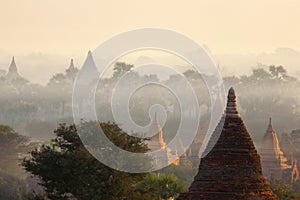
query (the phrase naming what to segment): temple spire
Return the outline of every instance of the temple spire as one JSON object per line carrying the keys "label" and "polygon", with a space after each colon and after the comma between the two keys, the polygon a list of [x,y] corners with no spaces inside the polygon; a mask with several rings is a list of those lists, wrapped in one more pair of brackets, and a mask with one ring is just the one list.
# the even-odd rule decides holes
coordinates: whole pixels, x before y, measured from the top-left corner
{"label": "temple spire", "polygon": [[272,123],[272,119],[270,116],[269,121],[268,129],[266,130],[273,132],[274,130]]}
{"label": "temple spire", "polygon": [[69,68],[70,69],[76,68],[74,66],[73,59],[72,57]]}
{"label": "temple spire", "polygon": [[268,178],[266,179],[272,180],[279,179],[286,182],[291,182],[293,179],[293,173],[299,173],[292,170],[292,166],[287,162],[287,158],[284,155],[280,147],[279,141],[276,133],[273,127],[271,118],[269,118],[269,122],[268,127],[263,138],[261,145],[260,153],[262,162],[262,167],[264,176]]}
{"label": "temple spire", "polygon": [[14,56],[13,55],[12,60],[9,67],[8,72],[6,76],[8,79],[20,77],[19,73],[18,72],[17,66],[16,65]]}
{"label": "temple spire", "polygon": [[98,73],[99,73],[97,69],[96,65],[94,61],[93,56],[91,51],[88,51],[88,54],[86,59],[83,65],[82,69],[87,70],[85,71],[89,71],[89,73],[96,74],[97,74],[97,78],[98,77]]}
{"label": "temple spire", "polygon": [[83,64],[79,73],[77,81],[84,85],[88,85],[98,80],[100,74],[99,73],[93,58],[92,53],[93,52],[89,51],[87,56]]}
{"label": "temple spire", "polygon": [[238,117],[240,116],[237,108],[236,99],[235,91],[234,90],[232,86],[229,90],[227,98],[227,106],[225,112],[225,113],[227,116]]}
{"label": "temple spire", "polygon": [[16,65],[15,60],[13,55],[11,63],[9,67],[9,73],[18,73],[17,70],[17,69]]}
{"label": "temple spire", "polygon": [[149,133],[149,134],[151,137],[148,145],[151,150],[155,150],[163,148],[165,148],[166,144],[164,140],[163,132],[157,119],[157,112],[155,112],[154,115],[154,120],[152,117],[152,122],[150,126]]}
{"label": "temple spire", "polygon": [[279,200],[276,195],[274,195],[262,174],[260,157],[257,152],[251,137],[238,112],[235,93],[233,88],[230,88],[228,95],[228,100],[225,112],[225,116],[221,118],[220,122],[216,129],[216,131],[211,138],[212,140],[213,147],[209,149],[207,155],[201,158],[198,173],[195,177],[193,182],[186,193],[181,193],[177,200],[188,200],[199,199],[203,200],[220,199],[235,199],[246,200],[250,199],[273,200]]}
{"label": "temple spire", "polygon": [[66,75],[73,80],[74,80],[77,74],[78,70],[76,67],[75,69],[73,57],[70,62],[70,64],[68,68],[66,70]]}

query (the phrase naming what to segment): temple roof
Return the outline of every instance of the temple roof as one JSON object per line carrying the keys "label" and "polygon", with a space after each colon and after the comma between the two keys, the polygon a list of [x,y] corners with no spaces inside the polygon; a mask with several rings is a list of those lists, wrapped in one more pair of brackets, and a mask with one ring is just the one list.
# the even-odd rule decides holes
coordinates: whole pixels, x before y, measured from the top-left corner
{"label": "temple roof", "polygon": [[8,70],[8,72],[6,76],[6,77],[10,78],[14,78],[19,77],[21,76],[19,75],[17,67],[15,61],[14,57],[12,57],[12,60]]}
{"label": "temple roof", "polygon": [[66,69],[66,72],[67,76],[72,76],[72,77],[76,75],[78,71],[78,70],[79,69],[75,68],[73,59],[71,59],[69,67]]}
{"label": "temple roof", "polygon": [[149,129],[149,135],[152,136],[149,141],[149,143],[148,145],[151,150],[156,150],[160,149],[165,148],[166,144],[164,140],[163,133],[159,123],[157,119],[157,114],[155,111],[154,119],[153,119]]}
{"label": "temple roof", "polygon": [[93,56],[91,51],[89,51],[86,59],[79,73],[79,79],[78,79],[81,85],[83,83],[88,85],[90,83],[96,80],[98,80],[99,74],[97,67],[94,61]]}
{"label": "temple roof", "polygon": [[216,128],[220,133],[211,138],[215,140],[215,144],[210,150],[205,157],[201,158],[199,167],[199,171],[190,187],[188,192],[180,195],[178,200],[207,199],[238,199],[242,200],[255,199],[264,199],[273,200],[278,199],[271,191],[265,179],[262,175],[262,170],[259,156],[252,140],[241,118],[237,108],[235,92],[233,88],[230,88],[228,95],[227,107],[226,107],[224,115],[221,120],[225,120]]}
{"label": "temple roof", "polygon": [[288,168],[287,161],[287,159],[283,156],[283,152],[281,151],[278,138],[276,133],[273,127],[272,123],[272,119],[270,117],[268,127],[262,141],[260,153],[262,158],[263,164],[264,166],[268,162],[269,162],[272,168],[276,167],[278,166],[275,165],[279,165],[278,167],[287,168]]}
{"label": "temple roof", "polygon": [[278,154],[280,150],[279,143],[276,132],[275,131],[272,124],[272,120],[273,119],[269,118],[269,122],[268,127],[262,141],[261,148],[263,150],[270,150],[274,151],[274,155],[275,153],[278,157]]}
{"label": "temple roof", "polygon": [[69,69],[75,68],[74,65],[73,59],[71,59]]}

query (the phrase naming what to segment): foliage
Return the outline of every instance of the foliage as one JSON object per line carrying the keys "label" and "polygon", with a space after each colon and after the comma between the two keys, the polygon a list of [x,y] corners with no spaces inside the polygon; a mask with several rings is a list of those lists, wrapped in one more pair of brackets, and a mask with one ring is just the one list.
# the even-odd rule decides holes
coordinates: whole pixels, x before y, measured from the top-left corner
{"label": "foliage", "polygon": [[272,76],[277,79],[281,79],[286,77],[286,73],[287,73],[286,69],[284,69],[284,67],[280,65],[281,66],[277,66],[271,65],[270,67],[269,65],[269,70]]}
{"label": "foliage", "polygon": [[172,164],[158,171],[161,173],[166,174],[172,174],[174,175],[187,186],[190,186],[194,179],[194,178],[198,171],[198,166],[197,164],[197,168],[194,168],[190,169],[185,167],[179,166],[175,166],[177,165]]}
{"label": "foliage", "polygon": [[125,63],[126,62],[116,62],[113,69],[114,73],[113,71],[113,77],[116,78],[120,77],[126,73],[127,72],[131,71],[131,70],[133,67],[133,65]]}
{"label": "foliage", "polygon": [[[106,199],[115,200],[122,199],[127,196],[135,195],[132,190],[132,185],[141,180],[146,175],[142,174],[130,174],[112,169],[106,166],[94,158],[84,147],[76,131],[75,125],[66,126],[65,124],[61,124],[55,131],[56,136],[50,145],[44,145],[39,149],[31,151],[31,156],[23,160],[23,165],[27,171],[41,178],[41,185],[44,187],[49,199],[64,199],[69,196],[73,196],[81,200]],[[108,123],[100,123],[107,137],[118,146],[128,151],[141,152],[147,152],[147,147],[141,139],[130,136],[124,133],[116,124]],[[97,127],[99,124],[95,122],[84,122],[81,128],[88,128],[87,133],[93,129],[89,127]]]}
{"label": "foliage", "polygon": [[300,200],[300,195],[296,193],[294,189],[293,188],[292,184],[290,184],[284,183],[278,180],[275,180],[270,183],[271,190],[273,191],[274,195],[275,194],[280,198],[278,199],[285,200]]}
{"label": "foliage", "polygon": [[150,175],[149,175],[143,180],[135,185],[134,184],[134,189],[142,194],[145,199],[162,200],[167,200],[175,198],[178,194],[185,191],[186,189],[185,184],[180,181],[179,181],[175,175],[159,174],[152,174]]}

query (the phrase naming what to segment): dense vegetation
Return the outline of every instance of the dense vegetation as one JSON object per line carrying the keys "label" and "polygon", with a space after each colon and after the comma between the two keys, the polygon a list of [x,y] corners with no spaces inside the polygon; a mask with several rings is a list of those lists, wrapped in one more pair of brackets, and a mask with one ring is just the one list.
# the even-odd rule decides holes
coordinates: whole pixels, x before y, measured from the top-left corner
{"label": "dense vegetation", "polygon": [[[153,174],[131,174],[114,170],[102,164],[89,154],[82,144],[76,132],[75,126],[62,124],[57,128],[57,122],[68,123],[72,121],[71,102],[72,85],[77,71],[67,70],[63,73],[54,75],[46,86],[35,85],[25,80],[6,81],[4,76],[0,78],[0,105],[0,121],[10,126],[0,125],[0,199],[69,199],[76,198],[81,200],[104,199],[142,199],[146,200],[155,199],[168,199],[187,189],[197,170],[197,165],[192,170],[172,165]],[[225,87],[234,86],[238,94],[240,111],[251,134],[258,146],[267,125],[267,120],[271,115],[274,120],[274,125],[278,133],[289,132],[294,129],[299,129],[300,112],[299,108],[300,82],[289,75],[283,66],[260,66],[253,69],[252,74],[239,77],[224,77]],[[136,152],[144,152],[148,150],[143,140],[129,136],[118,125],[114,124],[109,102],[110,92],[122,74],[130,72],[132,83],[141,82],[148,80],[159,80],[156,75],[142,76],[132,70],[133,66],[125,63],[116,63],[112,77],[102,80],[96,95],[97,101],[96,108],[100,121],[112,121],[112,123],[100,123],[108,138],[118,146],[126,150]],[[148,110],[151,105],[158,103],[172,109],[167,109],[168,119],[164,130],[167,142],[171,139],[178,126],[180,117],[177,112],[176,107],[178,103],[173,95],[161,87],[149,86],[140,91],[132,98],[130,106],[132,117],[138,124],[145,125],[149,121]],[[205,109],[203,108],[201,126],[208,123],[204,120],[209,118],[210,99],[205,84],[199,73],[189,69],[184,74],[194,88],[200,103]],[[272,189],[281,199],[299,199],[300,182],[290,185],[277,182],[271,183]],[[173,74],[166,82],[179,86],[183,78]],[[96,127],[99,123],[87,122],[82,127]],[[44,140],[36,142],[25,135]],[[24,135],[20,135],[9,126],[13,127]],[[150,95],[154,89],[156,96]],[[50,133],[55,128],[54,135]],[[214,77],[202,74],[213,79]],[[26,159],[22,160],[27,153]],[[21,162],[24,168],[20,166]]]}
{"label": "dense vegetation", "polygon": [[[74,125],[68,126],[61,124],[55,131],[56,137],[51,142],[51,144],[44,145],[30,152],[31,156],[24,159],[23,165],[27,171],[40,178],[40,184],[45,188],[46,196],[50,199],[64,199],[74,197],[81,200],[104,200],[109,199],[113,200],[130,199],[146,199],[144,193],[146,192],[152,197],[159,193],[160,199],[167,199],[184,190],[184,185],[173,176],[152,176],[145,174],[132,174],[112,169],[106,166],[93,157],[84,147],[77,133]],[[141,139],[127,135],[116,124],[106,123],[100,123],[101,126],[107,137],[118,146],[128,151],[142,153],[147,151],[148,149]],[[143,184],[147,184],[149,180],[156,182],[157,186],[148,191],[141,191],[139,185]],[[84,129],[88,129],[87,132],[98,126],[98,123],[92,122],[87,122],[81,125]],[[121,157],[113,158],[113,153],[106,154],[112,159],[123,159]],[[147,157],[140,162],[147,163]],[[169,188],[169,190],[163,189],[163,186]],[[122,163],[120,160],[115,161]]]}

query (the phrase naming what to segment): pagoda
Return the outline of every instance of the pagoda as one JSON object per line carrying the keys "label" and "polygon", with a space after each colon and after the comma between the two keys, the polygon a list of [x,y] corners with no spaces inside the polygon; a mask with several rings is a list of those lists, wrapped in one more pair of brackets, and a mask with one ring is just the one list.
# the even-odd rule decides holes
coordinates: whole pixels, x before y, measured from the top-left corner
{"label": "pagoda", "polygon": [[296,162],[292,159],[291,164],[288,164],[288,160],[284,155],[280,148],[279,141],[276,133],[273,127],[272,123],[272,119],[270,117],[268,127],[262,141],[260,153],[262,162],[263,175],[269,180],[280,180],[286,182],[291,182],[295,181],[299,178],[298,171],[296,166]]}
{"label": "pagoda", "polygon": [[211,137],[216,142],[209,142],[211,146],[214,143],[214,145],[205,156],[201,158],[198,173],[195,177],[193,182],[190,187],[188,192],[180,194],[177,200],[214,200],[218,199],[227,200],[248,200],[252,199],[271,200],[278,200],[278,197],[272,193],[266,179],[263,177],[260,159],[253,142],[239,114],[236,103],[236,98],[234,89],[230,88],[228,96],[228,100],[226,109],[221,121],[224,120],[224,123],[219,123],[215,131]]}
{"label": "pagoda", "polygon": [[15,62],[15,58],[13,57],[12,56],[12,60],[9,67],[8,71],[6,75],[6,79],[9,80],[13,80],[23,78],[19,75],[18,70]]}
{"label": "pagoda", "polygon": [[152,136],[149,141],[148,144],[149,149],[151,149],[153,151],[165,148],[166,147],[166,143],[165,143],[162,130],[159,123],[157,119],[157,113],[155,113],[154,119],[151,124],[149,130],[149,135]]}
{"label": "pagoda", "polygon": [[74,80],[78,72],[78,70],[79,69],[75,68],[73,59],[71,59],[69,67],[66,69],[66,76],[71,79]]}
{"label": "pagoda", "polygon": [[165,143],[162,129],[157,119],[157,114],[155,113],[154,119],[151,124],[149,130],[149,135],[151,136],[147,143],[148,147],[151,151],[156,151],[162,149],[164,150],[163,153],[153,158],[154,162],[155,162],[154,165],[162,166],[166,166],[170,164],[173,164],[178,165],[179,163],[179,159],[178,155],[176,151],[174,152],[169,148],[166,147],[166,143]]}

